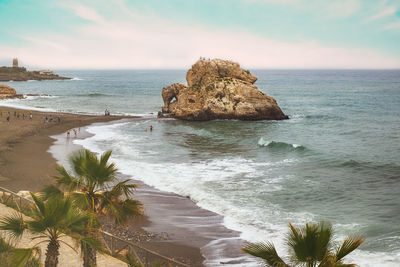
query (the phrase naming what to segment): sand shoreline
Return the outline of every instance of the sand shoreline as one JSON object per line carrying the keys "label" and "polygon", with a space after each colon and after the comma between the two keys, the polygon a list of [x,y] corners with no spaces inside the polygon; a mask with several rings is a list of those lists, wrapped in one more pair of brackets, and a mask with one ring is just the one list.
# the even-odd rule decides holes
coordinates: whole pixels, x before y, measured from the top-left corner
{"label": "sand shoreline", "polygon": [[[130,222],[127,228],[114,227],[111,222],[104,221],[105,230],[139,243],[143,246],[156,251],[162,254],[190,264],[190,266],[201,266],[209,260],[204,258],[204,254],[212,255],[220,248],[224,250],[220,257],[227,263],[236,263],[240,255],[239,249],[243,241],[239,238],[239,233],[228,229],[222,225],[223,217],[217,214],[200,208],[188,198],[171,193],[163,192],[149,186],[138,180],[132,180],[140,186],[136,193],[135,197],[143,202],[145,207],[145,215]],[[56,159],[64,165],[67,154],[82,147],[72,143],[73,138],[84,138],[90,136],[85,131],[85,126],[89,127],[94,124],[101,124],[123,119],[130,120],[139,120],[143,118],[124,116],[100,116],[32,111],[33,117],[32,121],[27,117],[30,111],[0,106],[0,150],[0,185],[16,192],[23,190],[38,191],[45,185],[53,181],[50,175],[55,175]],[[68,139],[65,133],[66,129],[82,128],[77,137],[75,137],[73,131]],[[212,258],[208,265],[220,265],[219,256]],[[25,112],[25,120],[14,117],[14,112]],[[44,122],[44,117],[53,115],[53,122]],[[11,114],[11,120],[8,124],[5,115],[9,110]],[[61,116],[61,122],[57,123],[57,116]],[[209,246],[213,242],[217,242],[215,246]],[[219,241],[229,239],[228,243]],[[218,259],[218,264],[213,260]]]}
{"label": "sand shoreline", "polygon": [[[56,160],[49,151],[55,140],[50,136],[59,135],[64,135],[68,129],[75,129],[96,123],[101,123],[123,119],[134,119],[139,117],[125,116],[97,116],[62,113],[32,111],[33,119],[29,120],[29,115],[30,111],[8,107],[0,106],[0,154],[0,186],[4,187],[13,191],[17,192],[21,190],[38,191],[45,185],[55,181],[50,177],[56,174],[55,170]],[[191,263],[191,266],[201,266],[204,259],[200,251],[200,247],[189,246],[164,237],[162,238],[151,236],[149,237],[156,242],[147,242],[147,246],[159,251],[164,255],[184,260]],[[138,235],[148,240],[147,231],[141,228],[149,224],[146,215],[144,217],[131,223],[133,227],[129,227]],[[45,116],[49,117],[51,113],[53,117],[53,122],[45,122]],[[9,111],[11,115],[10,123],[5,120]],[[108,224],[108,230],[112,230],[112,224]],[[14,112],[21,115],[19,119],[14,114]],[[61,118],[61,122],[56,121],[59,115]],[[70,138],[74,138],[74,134],[72,130]],[[22,118],[22,112],[25,116],[25,119]]]}
{"label": "sand shoreline", "polygon": [[[105,231],[110,231],[117,235],[133,240],[145,240],[141,245],[150,249],[155,249],[160,253],[188,263],[188,255],[191,266],[202,266],[202,263],[208,266],[216,266],[222,264],[240,266],[244,263],[240,249],[244,243],[240,237],[240,233],[226,228],[223,224],[223,216],[199,207],[190,199],[184,196],[159,190],[142,182],[135,177],[120,173],[119,178],[124,179],[130,179],[139,186],[135,193],[135,197],[144,203],[145,215],[140,221],[140,229],[138,229],[138,221],[134,221],[125,229],[116,228],[110,223],[106,224]],[[68,164],[65,155],[83,147],[74,143],[64,135],[53,136],[56,140],[51,147],[51,152],[60,164]],[[77,139],[86,139],[92,136],[86,129],[95,126],[126,122],[130,123],[129,119],[107,123],[96,123],[83,128]],[[149,120],[149,118],[137,118],[132,121],[136,123],[140,120]],[[198,258],[199,248],[204,258]]]}

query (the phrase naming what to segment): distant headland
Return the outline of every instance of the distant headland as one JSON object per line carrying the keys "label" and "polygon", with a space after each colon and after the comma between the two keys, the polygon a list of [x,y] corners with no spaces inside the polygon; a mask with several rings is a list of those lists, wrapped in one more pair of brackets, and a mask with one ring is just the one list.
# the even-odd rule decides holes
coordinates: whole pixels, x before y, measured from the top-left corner
{"label": "distant headland", "polygon": [[17,58],[14,58],[12,67],[8,67],[6,66],[0,67],[0,81],[16,81],[39,80],[61,80],[72,79],[67,77],[63,77],[53,73],[53,71],[46,69],[48,70],[31,71],[27,71],[25,67],[19,67]]}

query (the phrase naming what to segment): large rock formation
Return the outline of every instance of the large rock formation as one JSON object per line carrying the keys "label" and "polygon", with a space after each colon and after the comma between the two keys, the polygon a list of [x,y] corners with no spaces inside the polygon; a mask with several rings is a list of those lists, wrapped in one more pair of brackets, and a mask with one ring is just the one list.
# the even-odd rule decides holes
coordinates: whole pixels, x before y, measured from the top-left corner
{"label": "large rock formation", "polygon": [[164,104],[162,111],[163,114],[167,113],[172,117],[185,120],[202,120],[225,119],[256,120],[280,120],[289,118],[280,109],[275,99],[259,91],[257,87],[253,85],[257,78],[244,69],[240,68],[239,64],[229,61],[217,59],[211,60],[199,59],[187,73],[186,78],[188,86],[181,84],[173,84],[167,87],[163,88],[162,93]]}
{"label": "large rock formation", "polygon": [[7,85],[0,84],[0,99],[17,98],[22,98],[23,96],[19,94],[16,94],[16,90]]}

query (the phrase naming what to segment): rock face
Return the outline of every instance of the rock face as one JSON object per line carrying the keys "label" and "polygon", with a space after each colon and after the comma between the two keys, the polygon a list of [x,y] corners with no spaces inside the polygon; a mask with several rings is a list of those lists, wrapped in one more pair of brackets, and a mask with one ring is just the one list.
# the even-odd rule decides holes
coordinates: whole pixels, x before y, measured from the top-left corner
{"label": "rock face", "polygon": [[23,96],[16,93],[15,89],[14,89],[7,85],[4,85],[0,84],[0,99],[17,98],[22,98]]}
{"label": "rock face", "polygon": [[288,116],[283,113],[277,104],[275,99],[259,91],[257,87],[253,85],[257,78],[244,69],[240,68],[239,64],[229,61],[217,59],[211,60],[199,59],[187,73],[186,78],[188,86],[181,84],[173,84],[167,87],[163,88],[162,93],[164,104],[161,115],[167,113],[172,117],[185,120],[202,120],[225,119],[256,120],[277,120],[288,119]]}

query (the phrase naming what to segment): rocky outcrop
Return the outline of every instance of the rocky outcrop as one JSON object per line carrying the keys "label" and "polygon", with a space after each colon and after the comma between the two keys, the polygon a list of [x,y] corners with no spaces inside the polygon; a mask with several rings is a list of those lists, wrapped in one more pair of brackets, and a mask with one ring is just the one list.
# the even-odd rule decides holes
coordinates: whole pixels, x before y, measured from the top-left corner
{"label": "rocky outcrop", "polygon": [[161,116],[165,116],[168,114],[172,117],[185,120],[202,120],[225,119],[256,120],[280,120],[289,118],[281,110],[277,104],[276,100],[260,91],[253,83],[258,79],[248,71],[241,68],[239,64],[229,61],[217,59],[211,60],[199,59],[187,73],[186,78],[188,86],[181,84],[173,84],[162,89],[162,95],[164,103]]}
{"label": "rocky outcrop", "polygon": [[7,81],[17,81],[38,80],[62,80],[69,79],[71,78],[64,77],[54,74],[43,74],[38,71],[27,71],[26,68],[22,67],[0,67],[0,81],[4,82]]}
{"label": "rocky outcrop", "polygon": [[0,84],[0,99],[17,98],[22,98],[23,96],[19,94],[16,94],[16,90],[11,87],[7,85]]}

